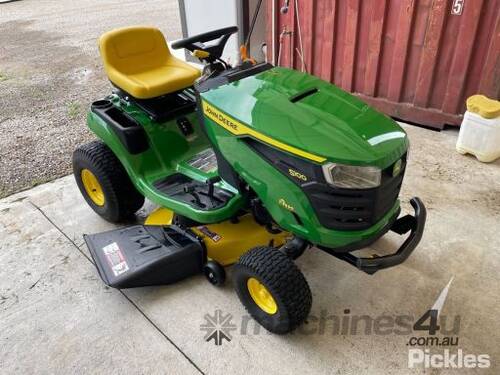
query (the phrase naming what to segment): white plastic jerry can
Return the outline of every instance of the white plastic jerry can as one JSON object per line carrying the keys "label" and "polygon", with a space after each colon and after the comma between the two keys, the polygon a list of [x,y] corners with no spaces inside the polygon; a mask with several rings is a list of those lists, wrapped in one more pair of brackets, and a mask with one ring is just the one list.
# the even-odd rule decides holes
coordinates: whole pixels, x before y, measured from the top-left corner
{"label": "white plastic jerry can", "polygon": [[475,95],[467,98],[467,109],[462,122],[458,139],[456,146],[457,151],[462,154],[473,154],[480,162],[491,162],[500,157],[500,102],[496,100],[490,99],[483,95]]}

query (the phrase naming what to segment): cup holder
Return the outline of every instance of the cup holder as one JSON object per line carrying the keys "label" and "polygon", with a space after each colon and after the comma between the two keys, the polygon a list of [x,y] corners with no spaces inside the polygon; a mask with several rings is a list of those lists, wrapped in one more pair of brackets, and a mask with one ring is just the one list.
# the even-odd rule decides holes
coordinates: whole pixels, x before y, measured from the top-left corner
{"label": "cup holder", "polygon": [[112,102],[108,100],[99,100],[94,102],[93,102],[91,106],[92,109],[104,109],[109,108],[113,106]]}

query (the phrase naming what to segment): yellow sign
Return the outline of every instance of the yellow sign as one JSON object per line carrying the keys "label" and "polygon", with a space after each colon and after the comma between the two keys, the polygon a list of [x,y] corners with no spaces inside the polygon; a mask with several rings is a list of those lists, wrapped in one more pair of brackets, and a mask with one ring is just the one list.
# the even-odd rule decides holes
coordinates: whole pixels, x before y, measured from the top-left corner
{"label": "yellow sign", "polygon": [[289,167],[288,171],[291,176],[299,179],[305,182],[308,180],[306,176],[301,173],[290,168]]}
{"label": "yellow sign", "polygon": [[205,101],[203,101],[203,109],[204,113],[208,118],[224,128],[228,131],[235,135],[241,136],[245,135],[250,136],[263,142],[290,153],[319,163],[326,161],[326,158],[309,153],[271,138],[252,129],[233,118],[225,114]]}
{"label": "yellow sign", "polygon": [[286,202],[285,199],[281,198],[278,201],[279,205],[280,205],[286,209],[292,212],[296,211],[295,210],[294,207]]}
{"label": "yellow sign", "polygon": [[402,160],[400,159],[395,163],[393,167],[393,171],[392,173],[393,177],[395,177],[399,175],[401,171],[402,167]]}

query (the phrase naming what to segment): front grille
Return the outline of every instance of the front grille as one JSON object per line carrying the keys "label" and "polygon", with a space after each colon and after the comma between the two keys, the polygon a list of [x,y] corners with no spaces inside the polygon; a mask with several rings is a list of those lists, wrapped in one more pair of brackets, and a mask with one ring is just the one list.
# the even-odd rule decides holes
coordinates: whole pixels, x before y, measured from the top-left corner
{"label": "front grille", "polygon": [[[394,205],[398,197],[404,176],[406,161],[406,153],[402,158],[403,163],[399,175],[395,177],[392,176],[394,164],[382,171],[382,178],[380,187],[369,189],[346,189],[334,187],[326,183],[321,166],[284,153],[252,139],[246,139],[246,143],[250,147],[297,185],[303,189],[321,224],[326,228],[338,230],[364,230],[377,223]],[[289,172],[289,167],[306,177],[306,181],[293,177]]]}
{"label": "front grille", "polygon": [[335,188],[325,183],[315,182],[301,186],[306,193],[312,205],[321,224],[327,228],[341,230],[363,230],[369,228],[380,220],[394,205],[398,197],[401,187],[404,175],[404,168],[398,176],[392,177],[392,166],[383,171],[382,181],[381,186],[371,189],[349,189]]}

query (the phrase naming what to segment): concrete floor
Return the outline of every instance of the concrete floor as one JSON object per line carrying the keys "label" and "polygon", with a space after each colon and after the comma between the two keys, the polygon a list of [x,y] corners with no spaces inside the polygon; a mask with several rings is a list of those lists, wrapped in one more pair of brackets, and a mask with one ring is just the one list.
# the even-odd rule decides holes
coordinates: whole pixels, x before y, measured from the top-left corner
{"label": "concrete floor", "polygon": [[[498,231],[500,227],[500,162],[483,164],[454,152],[457,131],[435,132],[407,125],[412,144],[409,168],[401,197],[405,202],[413,195],[420,196],[429,208],[427,227],[421,244],[407,262],[398,267],[369,276],[313,248],[297,261],[310,283],[314,295],[310,322],[295,334],[280,336],[254,332],[240,333],[245,312],[229,282],[222,288],[212,287],[200,276],[170,286],[118,291],[104,286],[91,262],[81,234],[99,232],[114,227],[95,215],[83,200],[70,176],[0,200],[0,373],[96,373],[148,373],[267,374],[290,373],[313,374],[438,374],[443,370],[408,369],[408,341],[413,336],[426,336],[422,331],[396,335],[395,331],[366,334],[362,328],[355,334],[334,332],[331,318],[322,333],[316,320],[322,314],[344,316],[347,308],[351,315],[388,316],[394,319],[402,315],[409,315],[413,322],[432,306],[442,289],[454,277],[441,316],[447,316],[447,323],[440,321],[442,328],[450,328],[456,315],[460,316],[459,344],[449,351],[491,355],[492,368],[479,370],[486,375],[498,373],[500,331],[499,327],[500,303],[498,296],[500,260]],[[204,332],[199,330],[206,314],[214,314],[216,308],[231,314],[237,327],[232,340],[220,346],[204,341]],[[379,249],[398,239],[389,236],[372,246]],[[471,369],[454,369],[443,373],[473,373]],[[138,216],[139,221],[151,207],[147,207]],[[432,348],[431,352],[444,352],[441,348]]]}

